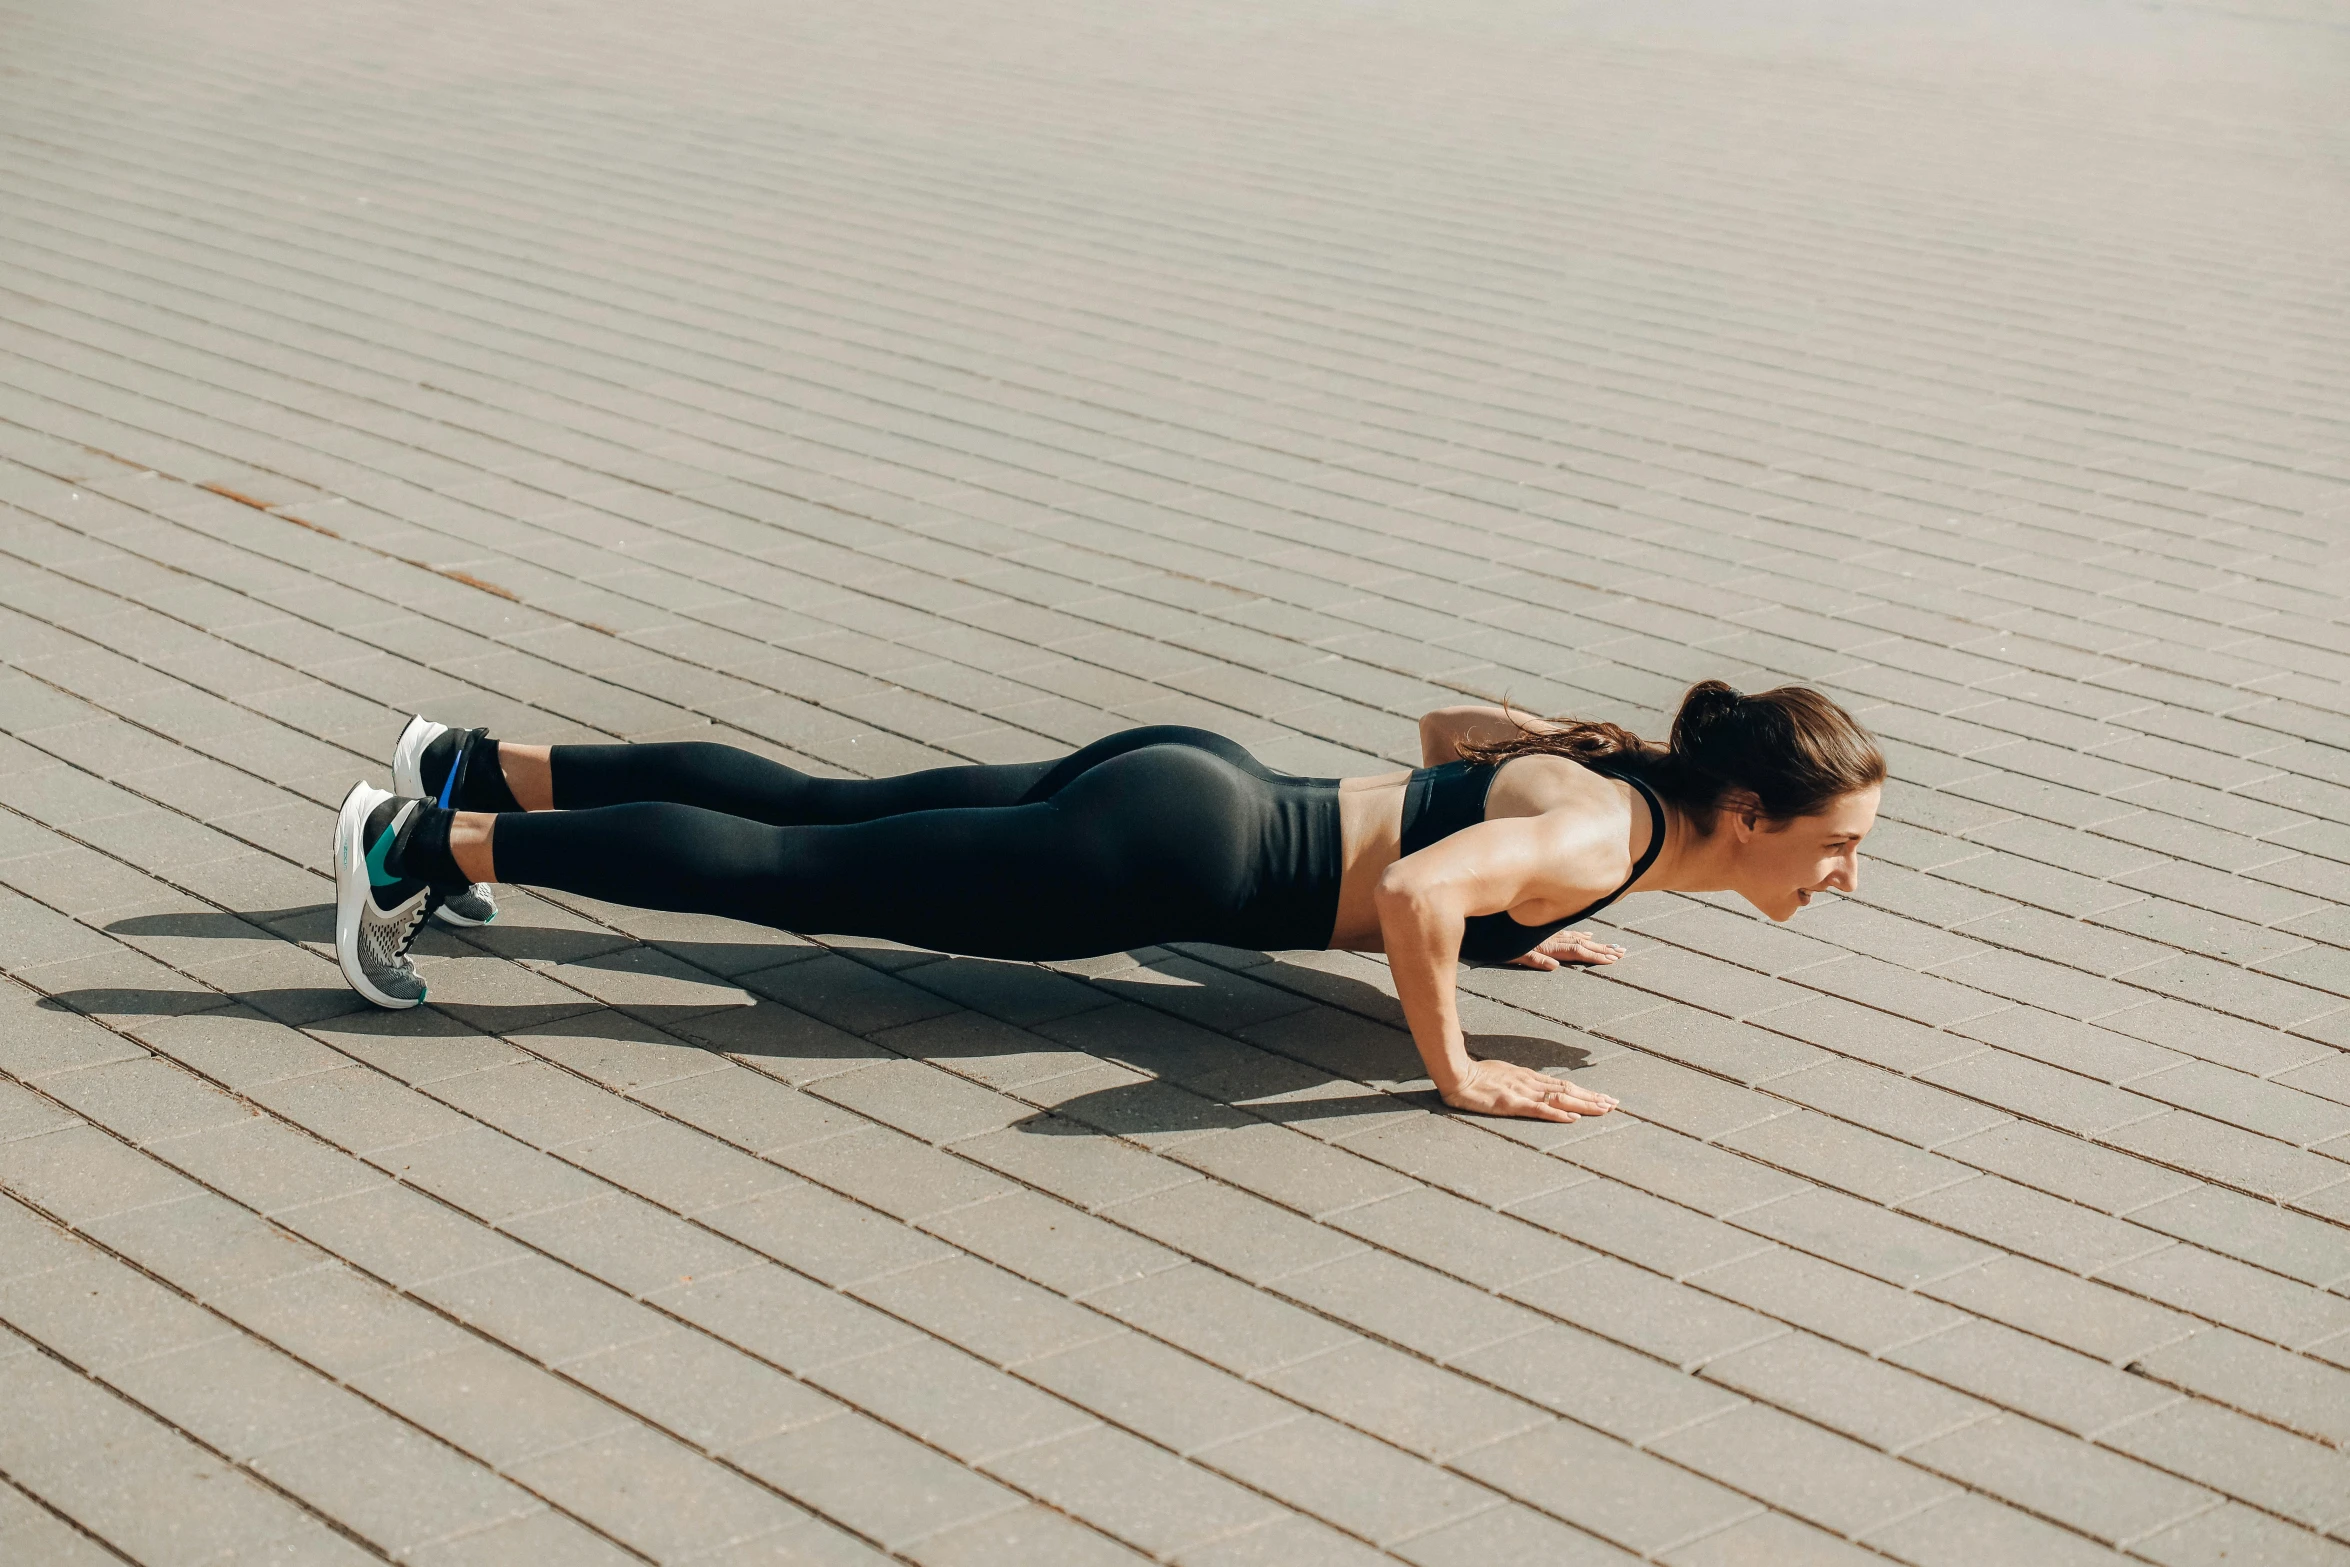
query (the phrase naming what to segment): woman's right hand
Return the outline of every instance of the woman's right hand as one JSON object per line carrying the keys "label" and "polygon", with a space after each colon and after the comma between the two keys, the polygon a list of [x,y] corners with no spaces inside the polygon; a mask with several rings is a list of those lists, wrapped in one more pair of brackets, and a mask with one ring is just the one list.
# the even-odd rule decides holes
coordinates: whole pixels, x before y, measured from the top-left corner
{"label": "woman's right hand", "polygon": [[1441,1098],[1452,1108],[1481,1114],[1573,1122],[1584,1116],[1602,1115],[1618,1106],[1614,1098],[1579,1088],[1570,1082],[1508,1062],[1490,1059],[1473,1061],[1466,1076]]}

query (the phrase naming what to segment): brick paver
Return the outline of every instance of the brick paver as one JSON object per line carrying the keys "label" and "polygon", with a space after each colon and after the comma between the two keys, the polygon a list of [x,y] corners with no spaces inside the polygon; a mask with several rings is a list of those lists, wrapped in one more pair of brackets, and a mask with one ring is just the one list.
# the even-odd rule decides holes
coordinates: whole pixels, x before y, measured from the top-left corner
{"label": "brick paver", "polygon": [[[1736,7],[894,4],[0,4],[0,1409],[0,1557],[12,1561],[903,1562],[923,1567],[1570,1563],[2350,1562],[2350,461],[2339,17],[2319,4]],[[1381,963],[1353,955],[1160,950],[1049,967],[966,960],[513,892],[496,927],[423,939],[434,1005],[378,1014],[339,984],[324,905],[331,807],[415,709],[524,740],[714,736],[832,774],[1040,756],[1141,721],[1206,723],[1312,774],[1410,758],[1414,715],[1467,694],[1651,727],[1698,676],[1820,684],[1883,735],[1896,772],[1858,895],[1774,928],[1725,898],[1639,897],[1612,912],[1613,971],[1463,975],[1472,1035],[1621,1096],[1623,1113],[1570,1127],[1449,1117],[1423,1091]]]}

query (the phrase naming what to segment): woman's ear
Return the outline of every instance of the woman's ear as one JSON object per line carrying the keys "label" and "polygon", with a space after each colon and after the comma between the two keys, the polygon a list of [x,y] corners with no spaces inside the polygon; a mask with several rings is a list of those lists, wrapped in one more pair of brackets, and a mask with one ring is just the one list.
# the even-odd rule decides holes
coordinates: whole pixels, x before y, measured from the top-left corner
{"label": "woman's ear", "polygon": [[1733,789],[1726,792],[1719,801],[1717,821],[1728,823],[1733,827],[1736,842],[1743,844],[1764,829],[1764,823],[1759,796],[1747,789]]}

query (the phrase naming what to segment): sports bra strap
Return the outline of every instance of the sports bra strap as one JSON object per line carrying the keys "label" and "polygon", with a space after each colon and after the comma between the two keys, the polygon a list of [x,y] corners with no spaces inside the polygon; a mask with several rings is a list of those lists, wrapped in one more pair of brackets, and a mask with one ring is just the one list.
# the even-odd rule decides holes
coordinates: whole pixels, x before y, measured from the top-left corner
{"label": "sports bra strap", "polygon": [[[1619,899],[1652,867],[1663,845],[1667,826],[1663,804],[1651,786],[1633,774],[1595,766],[1590,770],[1632,785],[1647,802],[1652,818],[1651,841],[1619,888],[1573,915],[1542,926],[1526,926],[1504,911],[1467,918],[1460,955],[1468,961],[1507,962],[1534,949],[1562,928],[1598,913]],[[1414,772],[1406,789],[1399,851],[1406,855],[1483,820],[1485,799],[1499,765],[1456,762]]]}

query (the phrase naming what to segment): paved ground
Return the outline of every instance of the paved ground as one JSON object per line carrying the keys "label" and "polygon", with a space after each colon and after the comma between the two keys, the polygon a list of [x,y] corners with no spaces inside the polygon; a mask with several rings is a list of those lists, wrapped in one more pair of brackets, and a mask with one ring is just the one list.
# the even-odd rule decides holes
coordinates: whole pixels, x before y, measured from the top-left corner
{"label": "paved ground", "polygon": [[[2328,5],[1571,5],[1552,0],[1095,6],[914,1],[0,3],[0,1186],[0,1559],[875,1564],[1837,1564],[2350,1563],[2350,1356],[2350,432],[2342,12]],[[1569,1067],[1627,1110],[1573,1129],[1450,1118],[1418,1090],[1380,964],[1347,956],[1154,951],[1051,972],[523,896],[485,940],[429,939],[430,1010],[357,1008],[323,951],[330,808],[415,708],[519,738],[719,736],[836,772],[1037,756],[1145,719],[1209,723],[1306,772],[1408,756],[1414,714],[1465,692],[1654,725],[1692,677],[1818,682],[1886,736],[1897,774],[1859,896],[1773,928],[1720,901],[1633,899],[1611,974],[1467,976],[1484,1049]]]}

